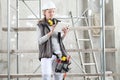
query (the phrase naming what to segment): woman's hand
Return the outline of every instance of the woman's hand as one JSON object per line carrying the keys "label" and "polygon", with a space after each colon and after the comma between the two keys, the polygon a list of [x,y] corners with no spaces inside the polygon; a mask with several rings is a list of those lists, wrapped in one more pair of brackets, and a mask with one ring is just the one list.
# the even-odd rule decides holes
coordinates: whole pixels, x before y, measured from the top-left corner
{"label": "woman's hand", "polygon": [[57,25],[53,25],[52,27],[51,25],[52,29],[51,31],[54,32],[54,30],[56,26]]}
{"label": "woman's hand", "polygon": [[52,25],[54,26],[51,26],[52,28],[50,32],[48,34],[50,37],[53,33],[56,25]]}
{"label": "woman's hand", "polygon": [[62,30],[64,34],[63,36],[65,37],[69,30],[69,28],[68,27],[64,27]]}

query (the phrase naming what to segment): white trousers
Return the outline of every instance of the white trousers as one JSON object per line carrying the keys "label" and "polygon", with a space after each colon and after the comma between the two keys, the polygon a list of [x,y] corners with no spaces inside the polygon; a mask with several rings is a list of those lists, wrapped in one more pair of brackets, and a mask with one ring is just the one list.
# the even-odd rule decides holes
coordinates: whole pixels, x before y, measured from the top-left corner
{"label": "white trousers", "polygon": [[51,80],[52,79],[51,75],[53,74],[53,80],[62,80],[63,78],[63,73],[56,73],[55,70],[55,63],[54,62],[56,58],[53,54],[52,58],[42,58],[41,60],[41,64],[42,76],[42,80]]}

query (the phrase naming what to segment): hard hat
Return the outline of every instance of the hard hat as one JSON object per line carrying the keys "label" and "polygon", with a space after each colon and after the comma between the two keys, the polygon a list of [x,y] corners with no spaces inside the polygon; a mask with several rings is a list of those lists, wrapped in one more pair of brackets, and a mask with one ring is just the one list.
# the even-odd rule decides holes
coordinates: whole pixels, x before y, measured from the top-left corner
{"label": "hard hat", "polygon": [[55,4],[51,1],[47,0],[49,1],[45,1],[45,0],[44,1],[42,5],[42,10],[50,9],[55,8],[56,8]]}

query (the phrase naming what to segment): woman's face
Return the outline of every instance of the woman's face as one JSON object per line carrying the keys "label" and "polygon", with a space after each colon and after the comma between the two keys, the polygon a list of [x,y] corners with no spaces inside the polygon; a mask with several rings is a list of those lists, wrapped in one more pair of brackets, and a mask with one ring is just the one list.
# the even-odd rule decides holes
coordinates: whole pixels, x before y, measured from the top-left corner
{"label": "woman's face", "polygon": [[48,9],[44,11],[44,15],[46,18],[47,19],[52,19],[55,13],[55,9]]}

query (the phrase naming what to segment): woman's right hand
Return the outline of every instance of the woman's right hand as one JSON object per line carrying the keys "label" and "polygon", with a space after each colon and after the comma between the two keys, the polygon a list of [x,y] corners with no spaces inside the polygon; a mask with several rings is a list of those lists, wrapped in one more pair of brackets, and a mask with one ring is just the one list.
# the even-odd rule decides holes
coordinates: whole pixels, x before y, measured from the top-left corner
{"label": "woman's right hand", "polygon": [[56,26],[57,25],[53,25],[52,27],[51,25],[52,29],[51,31],[54,32],[54,30]]}
{"label": "woman's right hand", "polygon": [[54,26],[51,26],[52,28],[50,32],[48,34],[50,37],[53,33],[56,25],[52,25]]}

